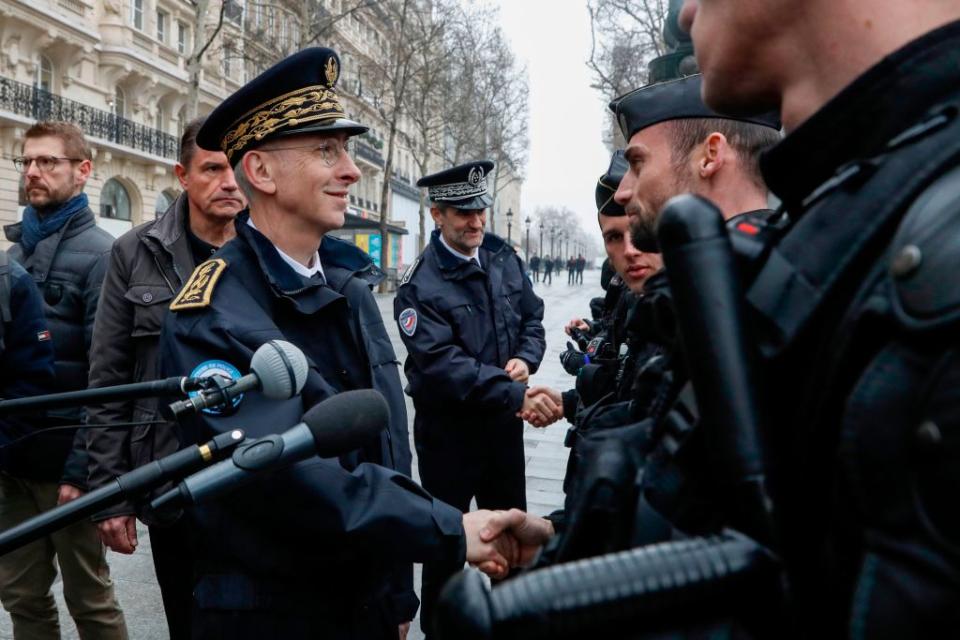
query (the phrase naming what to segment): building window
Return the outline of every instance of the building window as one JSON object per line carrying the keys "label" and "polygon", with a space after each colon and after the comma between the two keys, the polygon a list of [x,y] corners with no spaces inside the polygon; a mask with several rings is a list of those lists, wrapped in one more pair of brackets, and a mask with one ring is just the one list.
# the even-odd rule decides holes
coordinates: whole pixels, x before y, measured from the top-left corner
{"label": "building window", "polygon": [[156,18],[157,34],[157,38],[161,43],[166,43],[166,39],[168,20],[168,14],[158,9]]}
{"label": "building window", "polygon": [[156,111],[155,124],[155,128],[163,133],[165,130],[165,126],[166,116],[163,107],[158,106]]}
{"label": "building window", "polygon": [[126,107],[126,102],[125,93],[122,88],[118,86],[115,90],[114,105],[114,114],[121,118],[125,117],[127,112]]}
{"label": "building window", "polygon": [[180,54],[186,54],[187,48],[187,26],[181,22],[177,22],[177,49]]}
{"label": "building window", "polygon": [[100,203],[100,216],[104,218],[122,220],[131,221],[131,207],[129,194],[120,182],[114,178],[110,178],[105,184],[101,192]]}
{"label": "building window", "polygon": [[231,48],[228,47],[224,49],[223,66],[223,73],[225,77],[230,78],[232,69],[231,68],[231,60],[233,53]]}
{"label": "building window", "polygon": [[137,29],[142,31],[144,27],[143,10],[143,0],[131,0],[131,19],[133,26]]}
{"label": "building window", "polygon": [[182,138],[183,133],[187,123],[186,107],[181,107],[178,113],[177,138]]}
{"label": "building window", "polygon": [[39,58],[36,68],[34,83],[34,87],[48,92],[52,92],[53,65],[50,59],[42,55]]}
{"label": "building window", "polygon": [[225,19],[236,24],[242,24],[243,10],[242,4],[237,0],[224,0],[224,14]]}
{"label": "building window", "polygon": [[166,190],[158,194],[155,209],[155,217],[159,218],[166,212],[176,199],[176,194],[171,192],[170,190]]}

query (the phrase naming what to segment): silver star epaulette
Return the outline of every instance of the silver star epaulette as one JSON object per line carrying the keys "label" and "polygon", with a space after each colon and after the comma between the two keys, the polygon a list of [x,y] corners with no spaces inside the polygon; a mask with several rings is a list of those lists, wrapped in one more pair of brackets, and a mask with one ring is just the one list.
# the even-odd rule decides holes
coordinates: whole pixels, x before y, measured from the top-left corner
{"label": "silver star epaulette", "polygon": [[197,266],[184,286],[169,306],[171,311],[204,308],[210,305],[214,289],[220,277],[227,268],[227,262],[220,258],[213,258]]}

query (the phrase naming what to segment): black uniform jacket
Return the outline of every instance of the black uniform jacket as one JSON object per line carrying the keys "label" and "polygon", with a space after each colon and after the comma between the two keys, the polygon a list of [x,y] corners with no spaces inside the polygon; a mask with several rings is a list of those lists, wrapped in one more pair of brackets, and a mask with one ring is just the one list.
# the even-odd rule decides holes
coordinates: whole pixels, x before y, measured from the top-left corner
{"label": "black uniform jacket", "polygon": [[[17,262],[9,261],[7,278],[7,291],[10,320],[4,323],[0,347],[0,398],[9,399],[39,395],[51,392],[55,379],[54,351],[41,296],[30,275]],[[54,480],[60,477],[62,461],[58,462],[57,454],[67,448],[73,439],[72,433],[60,431],[31,437],[18,444],[12,444],[35,431],[38,426],[37,416],[28,414],[11,414],[0,417],[0,470],[13,476],[44,480]]]}
{"label": "black uniform jacket", "polygon": [[[399,562],[462,558],[465,552],[460,512],[434,499],[409,478],[410,459],[405,410],[396,358],[368,285],[382,275],[365,254],[352,245],[331,237],[324,238],[319,254],[328,284],[304,279],[290,268],[264,236],[248,225],[245,211],[237,219],[238,235],[214,256],[226,264],[220,276],[209,289],[209,305],[168,314],[161,337],[160,363],[163,376],[188,374],[204,361],[223,360],[245,373],[254,350],[270,339],[285,339],[301,347],[311,366],[302,395],[287,401],[267,401],[254,392],[245,395],[233,416],[203,415],[183,422],[183,442],[202,442],[214,433],[240,427],[251,437],[281,432],[298,423],[305,410],[333,394],[349,388],[372,387],[387,397],[392,421],[381,440],[337,460],[313,458],[263,479],[215,503],[194,510],[195,518],[210,548],[202,572],[255,575],[259,586],[271,585],[323,593],[328,604],[381,596]],[[198,592],[200,607],[249,608],[250,602],[224,602],[224,589]],[[416,600],[398,603],[397,621],[410,620],[416,608]]]}
{"label": "black uniform jacket", "polygon": [[510,359],[519,358],[527,363],[531,374],[535,373],[544,355],[543,302],[534,293],[521,261],[513,249],[498,237],[487,233],[479,250],[482,267],[456,257],[440,243],[439,230],[434,230],[429,245],[403,278],[394,302],[395,314],[409,355],[405,364],[405,372],[419,417],[437,416],[447,428],[451,422],[443,416],[457,415],[457,422],[464,428],[500,417],[512,418],[522,405],[527,385],[511,380],[503,368]]}
{"label": "black uniform jacket", "polygon": [[782,552],[799,605],[795,615],[809,637],[900,638],[933,637],[960,623],[960,519],[955,497],[960,493],[960,292],[957,282],[960,241],[960,23],[953,23],[923,37],[885,58],[794,131],[762,160],[763,175],[794,223],[772,251],[746,294],[767,366],[763,379],[770,409],[771,480],[782,533]]}

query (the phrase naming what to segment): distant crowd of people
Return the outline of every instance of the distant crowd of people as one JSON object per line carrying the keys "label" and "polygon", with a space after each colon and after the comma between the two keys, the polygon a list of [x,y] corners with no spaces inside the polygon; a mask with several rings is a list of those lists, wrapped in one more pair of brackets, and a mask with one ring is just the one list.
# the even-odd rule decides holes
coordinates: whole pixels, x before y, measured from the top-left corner
{"label": "distant crowd of people", "polygon": [[586,266],[586,258],[581,254],[575,257],[571,255],[565,262],[561,256],[552,257],[548,254],[542,258],[535,254],[530,257],[528,265],[534,282],[541,282],[540,271],[542,266],[544,283],[552,284],[552,277],[555,272],[558,276],[562,271],[565,263],[568,275],[568,285],[583,284],[583,273]]}

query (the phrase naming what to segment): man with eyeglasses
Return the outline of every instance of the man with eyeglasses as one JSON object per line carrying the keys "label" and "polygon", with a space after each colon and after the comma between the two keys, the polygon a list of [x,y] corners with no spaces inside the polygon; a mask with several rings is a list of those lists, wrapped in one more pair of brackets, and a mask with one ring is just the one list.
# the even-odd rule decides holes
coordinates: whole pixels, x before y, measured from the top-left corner
{"label": "man with eyeglasses", "polygon": [[266,401],[260,393],[246,393],[233,412],[206,412],[180,421],[185,445],[208,440],[214,434],[242,427],[249,438],[278,433],[298,423],[306,409],[340,392],[371,387],[384,395],[391,409],[388,428],[362,448],[333,459],[309,459],[189,511],[197,543],[193,636],[205,638],[403,638],[419,604],[412,588],[412,563],[438,559],[475,562],[496,575],[505,575],[512,551],[507,543],[481,544],[478,532],[493,515],[490,511],[466,514],[431,497],[412,481],[406,414],[397,361],[371,289],[385,274],[356,246],[325,234],[344,225],[349,189],[361,176],[349,154],[348,140],[368,128],[346,118],[335,87],[340,70],[339,56],[328,48],[311,48],[290,56],[245,85],[212,112],[196,138],[200,148],[224,151],[250,206],[236,218],[236,237],[196,270],[173,301],[160,340],[161,375],[196,375],[213,367],[237,376],[248,368],[253,352],[269,339],[284,339],[301,347],[310,367],[302,395],[286,401]]}
{"label": "man with eyeglasses", "polygon": [[[24,267],[39,288],[55,354],[55,391],[86,389],[93,321],[112,241],[111,235],[98,227],[83,190],[92,172],[90,147],[79,128],[67,122],[37,122],[25,132],[22,154],[13,163],[21,173],[27,202],[22,221],[3,229],[11,242],[10,257]],[[61,570],[66,603],[82,638],[127,638],[125,619],[115,597],[105,558],[105,550],[91,521],[80,522],[0,558],[0,600],[10,613],[16,638],[59,638],[58,612],[50,589],[56,577],[55,556]],[[83,494],[87,480],[86,458],[80,435],[74,443],[74,432],[60,430],[39,436],[16,454],[24,462],[22,474],[0,473],[0,528],[5,529]],[[84,413],[79,407],[46,411],[35,426],[47,428],[83,423]]]}

